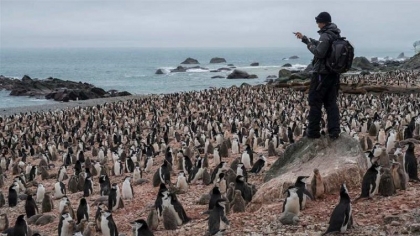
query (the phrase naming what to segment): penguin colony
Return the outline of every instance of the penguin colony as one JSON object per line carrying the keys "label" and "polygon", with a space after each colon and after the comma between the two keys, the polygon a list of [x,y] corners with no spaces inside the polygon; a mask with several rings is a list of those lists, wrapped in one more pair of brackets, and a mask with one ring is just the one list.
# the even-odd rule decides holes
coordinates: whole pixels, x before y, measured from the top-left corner
{"label": "penguin colony", "polygon": [[[72,108],[61,111],[19,114],[0,118],[0,206],[0,231],[12,235],[118,235],[123,232],[132,235],[151,235],[161,230],[171,232],[200,219],[207,219],[208,227],[202,231],[211,235],[219,235],[230,231],[229,215],[243,212],[255,193],[264,173],[280,152],[304,136],[308,111],[305,93],[288,89],[278,89],[268,86],[243,86],[148,97],[93,106]],[[361,184],[361,195],[356,199],[373,198],[377,195],[391,196],[408,188],[409,182],[418,182],[416,148],[420,142],[416,139],[420,134],[420,98],[418,94],[366,94],[362,95],[341,95],[339,99],[341,110],[341,129],[359,141],[366,154],[368,169]],[[295,184],[286,189],[280,220],[284,224],[299,224],[299,214],[308,206],[307,202],[325,198],[321,172],[316,169],[307,176],[297,176]],[[332,212],[326,233],[349,230],[353,225],[352,206],[347,186],[343,183],[339,192],[340,200]],[[412,86],[418,83],[419,73],[398,71],[381,75],[344,77],[343,84],[362,83]],[[191,203],[182,196],[202,188],[205,206],[202,214],[190,214]],[[26,214],[8,213],[12,209],[19,209]],[[325,134],[326,120],[324,116],[322,127]],[[149,190],[153,187],[152,193],[145,193],[144,188]],[[116,220],[115,216],[122,217],[124,221]],[[146,197],[153,193],[153,200]]]}

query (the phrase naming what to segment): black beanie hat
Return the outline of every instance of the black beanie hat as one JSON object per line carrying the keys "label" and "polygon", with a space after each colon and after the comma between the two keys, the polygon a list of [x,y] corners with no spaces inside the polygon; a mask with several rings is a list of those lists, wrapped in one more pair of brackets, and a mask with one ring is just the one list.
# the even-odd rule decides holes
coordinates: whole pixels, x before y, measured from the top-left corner
{"label": "black beanie hat", "polygon": [[315,18],[317,23],[330,23],[331,21],[331,17],[329,13],[327,12],[322,12],[316,17]]}

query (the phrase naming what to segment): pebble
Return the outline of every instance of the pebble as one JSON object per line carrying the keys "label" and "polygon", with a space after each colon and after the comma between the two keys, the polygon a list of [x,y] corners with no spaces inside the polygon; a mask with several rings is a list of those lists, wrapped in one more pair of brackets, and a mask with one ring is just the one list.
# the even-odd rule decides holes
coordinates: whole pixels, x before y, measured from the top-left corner
{"label": "pebble", "polygon": [[392,221],[390,225],[393,226],[400,226],[401,224],[397,221]]}
{"label": "pebble", "polygon": [[409,231],[413,233],[416,232],[420,232],[420,223],[414,223],[409,226]]}

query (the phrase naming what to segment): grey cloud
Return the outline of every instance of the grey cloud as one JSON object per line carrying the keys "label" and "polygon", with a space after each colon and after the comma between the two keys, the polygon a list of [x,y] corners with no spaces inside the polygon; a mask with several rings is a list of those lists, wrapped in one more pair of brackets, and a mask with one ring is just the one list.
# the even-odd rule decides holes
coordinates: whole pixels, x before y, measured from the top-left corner
{"label": "grey cloud", "polygon": [[313,18],[321,11],[328,11],[346,36],[358,47],[386,47],[396,44],[409,47],[414,41],[419,39],[420,17],[420,1],[253,1],[236,1],[232,0],[218,1],[7,1],[1,0],[0,47],[167,47],[301,47],[291,32],[300,31],[311,37],[317,37],[317,29]]}

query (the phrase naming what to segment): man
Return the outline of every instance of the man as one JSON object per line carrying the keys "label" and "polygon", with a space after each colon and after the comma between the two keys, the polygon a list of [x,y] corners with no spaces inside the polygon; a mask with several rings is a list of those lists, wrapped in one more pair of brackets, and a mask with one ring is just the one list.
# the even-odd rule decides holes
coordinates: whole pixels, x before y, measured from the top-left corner
{"label": "man", "polygon": [[339,110],[337,104],[337,98],[339,86],[339,74],[331,71],[329,69],[326,65],[326,59],[332,42],[335,38],[340,37],[340,31],[334,23],[331,23],[331,17],[329,13],[325,12],[321,12],[315,19],[317,24],[320,29],[318,32],[321,35],[319,41],[305,36],[298,32],[294,34],[306,44],[308,49],[314,56],[312,63],[313,67],[313,75],[311,80],[308,98],[310,109],[308,119],[308,123],[306,137],[313,139],[320,138],[320,123],[322,116],[322,104],[325,108],[327,113],[327,125],[329,137],[333,140],[337,139],[340,133]]}

